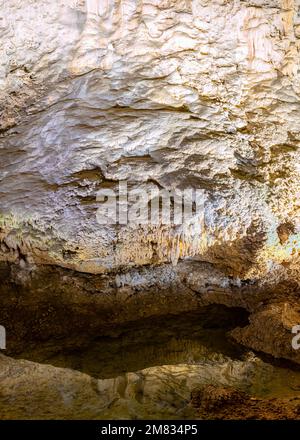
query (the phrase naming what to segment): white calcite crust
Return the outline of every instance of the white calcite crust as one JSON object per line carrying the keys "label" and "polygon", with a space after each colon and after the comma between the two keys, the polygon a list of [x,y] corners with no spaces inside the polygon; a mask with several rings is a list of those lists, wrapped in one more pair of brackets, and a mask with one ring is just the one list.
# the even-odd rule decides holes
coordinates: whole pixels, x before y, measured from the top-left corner
{"label": "white calcite crust", "polygon": [[[300,0],[78,0],[1,0],[0,5],[0,100],[1,110],[0,169],[0,259],[25,265],[52,264],[88,273],[101,273],[126,267],[175,262],[189,257],[211,262],[238,279],[291,276],[297,280],[299,237],[299,201],[300,81],[299,66],[300,28]],[[135,188],[201,188],[207,201],[199,222],[187,227],[145,226],[139,228],[98,225],[96,218],[96,191],[107,185],[113,188],[121,180],[129,180]]]}

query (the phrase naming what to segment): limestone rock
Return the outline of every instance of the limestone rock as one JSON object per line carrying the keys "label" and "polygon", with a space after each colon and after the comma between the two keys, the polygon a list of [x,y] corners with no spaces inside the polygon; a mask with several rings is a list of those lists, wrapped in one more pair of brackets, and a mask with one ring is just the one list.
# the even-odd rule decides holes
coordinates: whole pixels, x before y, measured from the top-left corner
{"label": "limestone rock", "polygon": [[[261,300],[285,296],[288,303],[294,304],[299,291],[299,252],[300,248],[299,201],[300,83],[299,66],[300,28],[300,0],[144,0],[138,2],[134,0],[0,0],[0,255],[4,276],[38,296],[40,274],[51,264],[56,272],[63,268],[81,287],[81,273],[107,277],[107,297],[130,298],[133,292],[184,284],[188,307],[217,302],[245,308],[254,314]],[[155,225],[98,225],[96,192],[104,188],[117,189],[120,181],[127,181],[131,188],[147,190],[196,188],[203,192],[203,209],[193,224],[179,226]],[[84,298],[84,289],[76,294]],[[169,304],[161,300],[167,310]]]}

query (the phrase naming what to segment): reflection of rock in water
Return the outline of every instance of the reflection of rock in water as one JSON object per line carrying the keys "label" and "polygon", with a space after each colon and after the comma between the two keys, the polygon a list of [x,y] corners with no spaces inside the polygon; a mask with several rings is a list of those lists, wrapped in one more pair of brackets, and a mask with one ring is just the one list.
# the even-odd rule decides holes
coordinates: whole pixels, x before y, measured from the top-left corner
{"label": "reflection of rock in water", "polygon": [[[21,356],[36,361],[14,360],[2,355],[0,359],[1,382],[0,407],[1,418],[81,418],[114,419],[118,418],[177,419],[207,416],[199,401],[199,394],[195,401],[195,391],[210,386],[222,389],[229,387],[259,398],[283,398],[288,406],[288,400],[300,396],[300,372],[272,366],[251,353],[245,351],[226,340],[226,332],[238,325],[247,325],[247,315],[242,315],[239,309],[228,309],[224,307],[212,307],[204,311],[135,322],[112,330],[100,338],[94,339],[76,351],[65,351],[66,341],[57,346],[57,341],[51,341],[23,352]],[[233,418],[236,409],[231,405]],[[218,411],[215,407],[214,412],[216,419]]]}
{"label": "reflection of rock in water", "polygon": [[154,366],[170,364],[192,364],[210,360],[217,362],[228,358],[228,356],[235,358],[241,356],[242,350],[236,345],[230,343],[226,337],[226,332],[237,326],[243,326],[248,323],[247,314],[243,309],[214,305],[200,309],[197,313],[188,313],[145,319],[109,330],[100,337],[96,335],[85,336],[85,344],[80,339],[77,343],[72,334],[63,340],[51,339],[43,343],[32,345],[20,353],[18,357],[62,367],[66,367],[79,370],[97,378],[110,378],[127,372],[140,370]]}
{"label": "reflection of rock in water", "polygon": [[[280,386],[285,395],[282,404],[295,406],[300,400],[296,401],[297,392],[292,390],[293,384],[299,384],[299,375],[283,369],[282,371],[264,363],[252,355],[242,360],[223,359],[218,362],[207,361],[200,364],[164,365],[122,375],[115,378],[98,380],[77,371],[8,358],[4,356],[0,356],[1,380],[0,409],[1,418],[54,418],[69,419],[80,418],[103,419],[134,418],[159,419],[177,419],[198,417],[199,407],[190,403],[192,391],[211,384],[218,388],[230,387],[251,392],[256,387],[264,386],[268,393],[268,397],[274,397],[273,390],[274,378],[280,392]],[[235,417],[235,409],[233,404],[231,418]],[[214,407],[214,418],[217,418],[217,411]]]}

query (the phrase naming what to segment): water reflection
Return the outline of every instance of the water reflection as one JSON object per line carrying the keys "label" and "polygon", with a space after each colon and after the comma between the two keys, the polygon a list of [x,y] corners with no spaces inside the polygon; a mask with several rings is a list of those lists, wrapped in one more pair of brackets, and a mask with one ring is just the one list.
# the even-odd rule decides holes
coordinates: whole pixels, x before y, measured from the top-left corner
{"label": "water reflection", "polygon": [[116,381],[126,387],[131,386],[131,381],[139,383],[138,388],[142,389],[145,397],[145,389],[156,390],[165,395],[164,399],[168,401],[167,396],[181,396],[184,401],[188,399],[192,388],[206,384],[227,385],[240,389],[258,397],[283,397],[298,396],[300,392],[300,372],[276,366],[231,342],[227,336],[230,329],[247,324],[247,313],[241,309],[231,309],[221,306],[209,306],[196,313],[185,313],[181,315],[158,317],[130,323],[124,326],[106,331],[99,337],[90,338],[75,349],[65,349],[65,342],[51,341],[33,348],[29,352],[21,354],[23,358],[83,372],[99,380],[97,385],[105,388],[109,382],[114,390]]}

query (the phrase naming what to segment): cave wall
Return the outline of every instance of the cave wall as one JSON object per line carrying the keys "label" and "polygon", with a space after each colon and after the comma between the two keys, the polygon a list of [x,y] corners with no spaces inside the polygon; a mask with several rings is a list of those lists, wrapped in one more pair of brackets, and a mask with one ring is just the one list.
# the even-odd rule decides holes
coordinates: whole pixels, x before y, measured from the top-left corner
{"label": "cave wall", "polygon": [[[276,300],[279,305],[270,309],[270,329],[275,321],[283,328],[287,300],[297,305],[299,288],[299,203],[300,81],[299,66],[300,28],[300,0],[77,0],[9,0],[0,3],[0,112],[0,259],[5,280],[29,291],[39,279],[33,298],[44,289],[42,273],[49,264],[58,270],[72,270],[73,277],[80,273],[108,276],[109,282],[106,293],[121,303],[138,292],[154,290],[156,295],[165,288],[175,305],[174,286],[181,286],[184,298],[197,297],[187,304],[210,303],[217,302],[232,306],[243,306],[253,312],[261,301]],[[97,220],[97,191],[102,188],[117,189],[120,180],[130,182],[131,188],[148,189],[200,188],[205,202],[197,221],[189,225],[100,226]],[[175,308],[178,312],[187,299],[181,299]]]}

